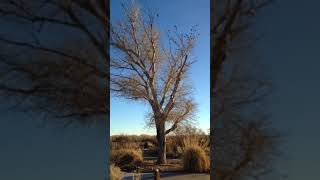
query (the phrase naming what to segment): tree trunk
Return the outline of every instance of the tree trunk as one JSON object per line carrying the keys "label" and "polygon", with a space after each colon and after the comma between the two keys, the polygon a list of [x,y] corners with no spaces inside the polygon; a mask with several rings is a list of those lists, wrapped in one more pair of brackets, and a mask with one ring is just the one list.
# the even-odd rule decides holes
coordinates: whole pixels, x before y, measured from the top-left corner
{"label": "tree trunk", "polygon": [[158,150],[158,159],[157,163],[159,164],[163,164],[166,163],[166,145],[165,128],[165,123],[164,121],[160,121],[158,125],[157,126],[157,134]]}

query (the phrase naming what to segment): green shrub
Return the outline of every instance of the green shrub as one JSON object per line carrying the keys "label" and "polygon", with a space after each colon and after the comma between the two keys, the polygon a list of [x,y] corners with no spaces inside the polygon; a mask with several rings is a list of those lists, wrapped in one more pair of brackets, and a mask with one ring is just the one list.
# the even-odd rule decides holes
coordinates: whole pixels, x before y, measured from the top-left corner
{"label": "green shrub", "polygon": [[112,164],[110,167],[110,180],[121,180],[122,178],[122,174],[120,168]]}
{"label": "green shrub", "polygon": [[195,145],[193,145],[186,147],[184,150],[183,157],[182,155],[183,166],[184,170],[190,172],[195,173],[199,173],[206,172],[209,170],[210,166],[209,159],[204,150],[199,146]]}
{"label": "green shrub", "polygon": [[139,166],[141,166],[141,164],[143,160],[142,152],[141,150],[133,149],[120,149],[118,150],[111,150],[110,160],[117,166],[118,166],[122,169],[121,170],[127,171],[131,171],[135,169]]}

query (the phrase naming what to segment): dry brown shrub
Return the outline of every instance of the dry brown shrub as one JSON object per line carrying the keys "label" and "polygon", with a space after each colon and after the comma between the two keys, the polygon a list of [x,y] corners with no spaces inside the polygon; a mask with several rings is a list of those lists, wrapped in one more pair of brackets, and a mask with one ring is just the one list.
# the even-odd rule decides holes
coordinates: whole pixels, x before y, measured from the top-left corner
{"label": "dry brown shrub", "polygon": [[210,168],[210,162],[208,157],[205,152],[201,147],[196,145],[192,145],[185,148],[184,152],[182,157],[183,167],[185,171],[195,173],[199,173],[208,172]]}
{"label": "dry brown shrub", "polygon": [[117,150],[111,150],[110,161],[114,163],[115,165],[120,167],[121,169],[122,170],[127,171],[131,171],[135,169],[142,164],[143,158],[142,151],[137,149],[119,149]]}
{"label": "dry brown shrub", "polygon": [[120,168],[118,167],[113,164],[110,166],[110,180],[121,180],[122,178],[122,174]]}

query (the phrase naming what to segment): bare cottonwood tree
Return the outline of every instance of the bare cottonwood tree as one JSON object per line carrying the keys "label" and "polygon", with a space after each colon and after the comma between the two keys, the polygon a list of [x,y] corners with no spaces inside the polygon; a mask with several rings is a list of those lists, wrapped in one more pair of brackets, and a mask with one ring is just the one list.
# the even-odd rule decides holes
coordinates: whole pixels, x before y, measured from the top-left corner
{"label": "bare cottonwood tree", "polygon": [[54,117],[63,118],[66,125],[75,120],[79,122],[85,119],[100,119],[101,115],[106,115],[109,113],[108,106],[109,98],[108,81],[109,67],[109,47],[108,43],[109,35],[109,0],[40,0],[36,1],[22,0],[4,0],[0,2],[0,20],[1,24],[0,37],[0,71],[1,75],[0,80],[0,91],[4,97],[13,97],[16,103],[33,110],[38,110],[46,112]]}
{"label": "bare cottonwood tree", "polygon": [[193,28],[189,34],[180,34],[177,28],[168,35],[168,45],[161,47],[161,35],[156,25],[157,14],[150,12],[146,14],[142,13],[137,5],[124,7],[124,20],[117,23],[112,23],[111,28],[111,91],[116,95],[132,100],[142,101],[148,103],[152,110],[151,122],[155,125],[156,129],[158,145],[158,163],[166,163],[166,135],[175,130],[180,123],[191,118],[195,109],[195,104],[191,96],[191,86],[187,81],[187,77],[190,67],[193,62],[190,55],[195,44],[197,34]]}
{"label": "bare cottonwood tree", "polygon": [[[56,120],[66,126],[72,123],[81,123],[90,124],[96,122],[109,128],[109,72],[109,0],[0,0],[0,94],[2,105],[12,104],[15,111],[19,108],[44,113],[49,122]],[[108,135],[105,144],[109,146]]]}
{"label": "bare cottonwood tree", "polygon": [[225,61],[230,53],[230,48],[234,42],[234,40],[243,34],[250,26],[258,10],[266,6],[272,2],[272,0],[214,0],[211,4],[211,19],[212,23],[211,34],[211,46],[212,50],[211,57],[211,83],[212,89],[211,87],[212,95],[216,87],[216,83],[219,79],[219,74]]}
{"label": "bare cottonwood tree", "polygon": [[235,179],[259,179],[273,172],[272,160],[274,160],[280,151],[279,143],[281,139],[280,135],[272,126],[270,120],[270,116],[267,110],[267,101],[272,91],[271,83],[261,71],[261,65],[257,65],[256,60],[242,60],[241,62],[229,64],[231,61],[225,65],[221,72],[220,80],[218,84],[217,94],[214,99],[215,107],[213,114],[217,122],[214,131],[214,140],[212,144],[215,149],[215,157],[213,162],[215,169],[213,176],[216,179],[226,180]]}
{"label": "bare cottonwood tree", "polygon": [[[272,0],[215,0],[211,5],[211,18],[212,22],[211,35],[211,99],[211,110],[212,114],[211,119],[210,140],[213,145],[211,147],[211,171],[215,179],[246,179],[253,178],[257,179],[268,172],[269,164],[265,161],[270,161],[274,154],[276,146],[276,140],[272,138],[276,133],[272,131],[263,109],[257,110],[256,105],[262,102],[269,93],[266,88],[268,85],[263,77],[257,78],[255,73],[252,73],[253,68],[242,68],[249,61],[244,61],[243,58],[230,58],[234,46],[248,30],[258,10],[269,4]],[[229,65],[235,62],[241,65],[239,69]],[[262,156],[266,159],[261,160]]]}

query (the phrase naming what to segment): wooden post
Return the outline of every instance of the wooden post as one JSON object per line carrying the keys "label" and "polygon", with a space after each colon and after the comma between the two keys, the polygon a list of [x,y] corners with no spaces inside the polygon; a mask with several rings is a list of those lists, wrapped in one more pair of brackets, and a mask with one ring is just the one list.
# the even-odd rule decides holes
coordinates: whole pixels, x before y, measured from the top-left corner
{"label": "wooden post", "polygon": [[154,175],[154,180],[160,180],[160,172],[158,168],[156,170],[155,168]]}

